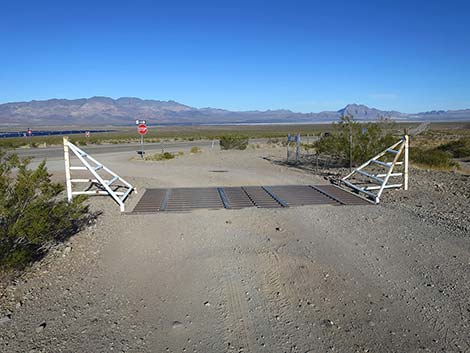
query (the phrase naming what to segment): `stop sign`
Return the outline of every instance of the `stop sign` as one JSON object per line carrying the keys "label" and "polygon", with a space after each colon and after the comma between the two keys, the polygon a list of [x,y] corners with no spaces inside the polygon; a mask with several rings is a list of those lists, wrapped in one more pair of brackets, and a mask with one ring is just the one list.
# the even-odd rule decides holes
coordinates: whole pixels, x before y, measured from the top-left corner
{"label": "stop sign", "polygon": [[137,128],[139,134],[141,135],[145,135],[148,131],[148,129],[146,125],[144,124],[139,124]]}

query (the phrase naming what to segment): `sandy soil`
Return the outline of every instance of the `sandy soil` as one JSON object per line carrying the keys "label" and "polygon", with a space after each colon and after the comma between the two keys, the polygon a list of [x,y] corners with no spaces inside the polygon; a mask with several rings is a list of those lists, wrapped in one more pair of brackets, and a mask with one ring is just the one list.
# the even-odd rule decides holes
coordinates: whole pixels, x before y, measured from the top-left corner
{"label": "sandy soil", "polygon": [[[396,352],[470,352],[470,238],[467,230],[430,223],[408,208],[386,203],[376,206],[311,206],[283,209],[202,210],[183,214],[121,215],[116,205],[106,198],[95,198],[91,201],[94,209],[104,210],[97,222],[54,251],[4,292],[0,317],[0,351],[9,352]],[[321,183],[326,181],[310,173],[273,164],[262,157],[280,158],[284,150],[267,149],[227,152],[210,150],[164,162],[129,161],[131,154],[102,155],[103,162],[134,182],[141,191],[143,187],[285,184]],[[58,178],[62,178],[62,160],[51,160],[48,165]],[[142,194],[141,192],[129,200],[129,210]]]}

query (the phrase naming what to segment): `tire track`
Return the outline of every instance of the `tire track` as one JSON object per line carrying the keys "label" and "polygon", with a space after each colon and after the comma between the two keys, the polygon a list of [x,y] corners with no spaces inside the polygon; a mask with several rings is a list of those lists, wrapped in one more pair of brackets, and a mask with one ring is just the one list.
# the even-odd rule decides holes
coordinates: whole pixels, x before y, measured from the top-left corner
{"label": "tire track", "polygon": [[224,292],[227,302],[226,313],[225,311],[224,322],[226,335],[225,339],[227,350],[239,352],[256,352],[256,345],[254,337],[255,333],[252,316],[251,316],[247,302],[244,296],[245,291],[239,269],[235,265],[224,262],[219,264],[224,270],[222,279]]}

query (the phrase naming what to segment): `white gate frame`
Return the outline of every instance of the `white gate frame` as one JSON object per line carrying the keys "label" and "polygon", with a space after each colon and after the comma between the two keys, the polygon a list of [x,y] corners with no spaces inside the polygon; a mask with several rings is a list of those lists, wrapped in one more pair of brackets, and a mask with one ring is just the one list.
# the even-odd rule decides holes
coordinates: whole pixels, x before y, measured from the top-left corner
{"label": "white gate frame", "polygon": [[[377,204],[380,202],[380,197],[385,189],[398,188],[403,187],[404,190],[408,190],[409,149],[409,135],[404,135],[402,139],[396,143],[375,156],[354,170],[340,181],[342,183],[351,188],[368,196]],[[379,184],[371,186],[363,187],[355,185],[350,179],[356,174],[359,174],[370,179],[371,183]],[[377,165],[387,169],[386,173],[374,174],[369,173],[363,170],[370,165]],[[379,161],[379,159],[388,153],[394,154],[395,156],[392,162]],[[403,182],[401,183],[388,184],[390,177],[403,177]],[[393,172],[396,165],[403,165],[403,172]],[[378,189],[377,193],[371,192]],[[403,160],[400,162],[401,156]]]}
{"label": "white gate frame", "polygon": [[[69,141],[67,136],[63,138],[65,168],[66,184],[67,198],[70,203],[74,195],[109,195],[119,204],[121,212],[125,212],[125,207],[124,203],[126,199],[135,188],[129,183],[118,175]],[[104,190],[95,190],[73,191],[72,188],[72,183],[95,183],[104,188]],[[72,179],[71,174],[72,170],[83,171],[89,171],[95,179],[85,179],[81,178]],[[70,150],[78,158],[82,165],[83,166],[70,166]],[[116,191],[111,188],[111,185],[117,181],[119,181],[124,185],[125,191]],[[98,170],[103,170],[111,175],[111,179],[105,179],[99,175]]]}

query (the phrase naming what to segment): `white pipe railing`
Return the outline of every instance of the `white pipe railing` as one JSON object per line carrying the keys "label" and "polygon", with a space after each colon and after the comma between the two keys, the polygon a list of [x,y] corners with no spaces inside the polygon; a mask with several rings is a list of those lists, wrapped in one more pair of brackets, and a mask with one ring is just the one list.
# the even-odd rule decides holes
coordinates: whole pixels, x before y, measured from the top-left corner
{"label": "white pipe railing", "polygon": [[[364,194],[370,198],[377,204],[380,202],[380,197],[385,189],[398,188],[402,187],[406,190],[408,190],[409,158],[409,136],[405,135],[401,140],[386,149],[361,165],[346,176],[341,179],[341,183],[359,192]],[[350,180],[357,174],[369,179],[372,182],[368,183],[376,185],[360,187]],[[385,168],[386,172],[375,174],[372,172],[363,170],[367,167],[371,165],[371,164]],[[378,160],[388,153],[393,153],[394,157],[392,162]],[[390,179],[390,178],[403,177],[403,183],[398,183],[388,184]],[[403,172],[393,172],[396,166],[403,166]],[[376,194],[372,190],[379,190]],[[403,161],[399,160],[403,157]]]}
{"label": "white pipe railing", "polygon": [[[124,203],[126,199],[135,188],[129,183],[121,177],[76,146],[69,141],[67,137],[64,137],[63,141],[64,147],[64,155],[67,197],[69,203],[75,195],[106,195],[111,196],[120,207],[121,212],[125,212],[125,207]],[[92,183],[101,189],[95,190],[91,190],[73,191],[73,183]],[[75,170],[86,171],[90,172],[93,178],[72,178],[71,171]],[[70,151],[76,156],[83,166],[71,166]],[[126,189],[125,191],[117,191],[112,189],[111,185],[117,181],[119,181],[125,186],[120,186]],[[97,172],[102,170],[111,175],[111,179],[105,179]]]}

